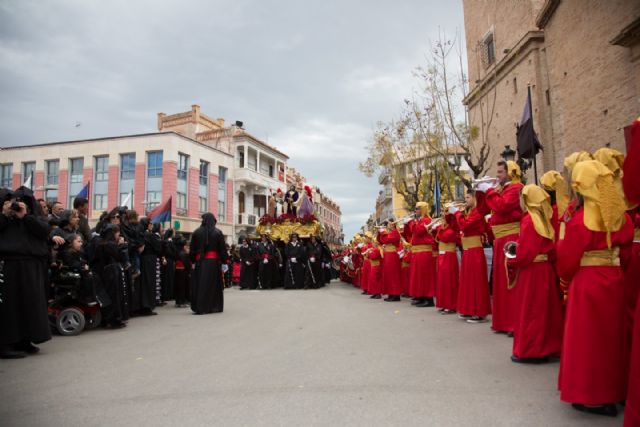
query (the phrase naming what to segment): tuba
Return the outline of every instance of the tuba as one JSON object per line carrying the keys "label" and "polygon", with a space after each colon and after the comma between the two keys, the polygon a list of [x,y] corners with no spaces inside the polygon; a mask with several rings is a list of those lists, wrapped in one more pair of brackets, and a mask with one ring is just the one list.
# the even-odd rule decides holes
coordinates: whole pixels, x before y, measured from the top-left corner
{"label": "tuba", "polygon": [[503,252],[506,258],[511,259],[512,259],[516,258],[517,246],[517,242],[513,241],[510,241],[504,244]]}

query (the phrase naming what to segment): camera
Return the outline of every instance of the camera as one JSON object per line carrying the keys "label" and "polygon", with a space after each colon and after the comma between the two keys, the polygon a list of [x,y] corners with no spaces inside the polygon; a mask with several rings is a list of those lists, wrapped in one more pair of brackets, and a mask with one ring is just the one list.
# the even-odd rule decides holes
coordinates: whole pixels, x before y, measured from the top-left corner
{"label": "camera", "polygon": [[13,211],[17,212],[21,211],[21,207],[19,203],[21,200],[19,199],[17,199],[11,203],[10,208]]}

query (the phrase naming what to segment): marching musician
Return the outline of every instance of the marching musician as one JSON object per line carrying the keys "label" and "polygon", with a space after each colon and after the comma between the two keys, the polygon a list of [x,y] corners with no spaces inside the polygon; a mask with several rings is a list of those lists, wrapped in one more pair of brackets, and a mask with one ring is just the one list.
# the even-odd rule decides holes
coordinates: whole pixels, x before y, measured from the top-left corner
{"label": "marching musician", "polygon": [[557,286],[557,278],[553,264],[555,252],[553,214],[549,195],[541,188],[535,185],[528,185],[523,188],[521,198],[525,213],[520,224],[520,232],[517,242],[515,258],[506,260],[515,268],[517,276],[516,284],[522,301],[519,305],[521,310],[515,324],[512,361],[518,363],[542,363],[548,361],[548,356],[559,355],[562,344],[562,329],[563,325],[562,302]]}
{"label": "marching musician", "polygon": [[517,288],[509,290],[505,265],[504,246],[507,242],[517,240],[522,212],[520,205],[520,192],[522,188],[520,167],[513,161],[500,161],[497,165],[497,177],[498,185],[495,189],[491,184],[483,182],[478,185],[477,190],[486,193],[485,203],[479,204],[480,214],[485,215],[491,213],[490,224],[495,237],[494,244],[492,273],[493,287],[493,304],[492,329],[496,332],[505,332],[512,336],[517,315],[519,311],[518,303]]}
{"label": "marching musician", "polygon": [[396,223],[392,221],[387,221],[384,225],[389,228],[380,231],[377,237],[378,241],[382,246],[384,254],[382,261],[382,274],[383,292],[389,296],[384,300],[388,302],[400,301],[400,294],[402,293],[400,271],[400,259],[397,251],[400,244],[400,235],[396,227]]}
{"label": "marching musician", "polygon": [[476,206],[476,198],[484,198],[484,193],[479,192],[475,193],[469,192],[465,196],[466,212],[461,212],[455,207],[450,208],[449,212],[455,216],[461,235],[461,242],[463,250],[457,304],[457,308],[460,318],[470,323],[480,323],[486,321],[486,316],[491,313],[491,307],[488,280],[487,265],[483,247],[483,238],[488,228],[485,219]]}
{"label": "marching musician", "polygon": [[431,223],[431,219],[429,215],[429,205],[425,202],[417,202],[415,211],[416,217],[404,226],[409,228],[408,232],[411,237],[411,252],[412,250],[410,269],[410,296],[414,298],[413,304],[417,307],[434,307],[435,285],[433,278],[433,259],[432,252],[433,238],[426,227]]}
{"label": "marching musician", "polygon": [[541,187],[550,195],[550,202],[553,210],[552,223],[554,227],[554,235],[556,240],[558,239],[560,228],[560,220],[564,215],[567,209],[569,202],[569,196],[567,190],[567,185],[563,176],[557,171],[551,170],[542,175],[540,181]]}
{"label": "marching musician", "polygon": [[452,205],[448,209],[443,221],[442,225],[437,225],[433,227],[436,233],[436,240],[438,244],[438,262],[436,286],[436,306],[439,310],[441,314],[452,314],[456,312],[459,283],[459,269],[457,253],[457,246],[460,241],[460,232],[454,215],[456,207]]}
{"label": "marching musician", "polygon": [[623,268],[628,263],[633,237],[633,225],[629,216],[625,214],[626,206],[614,182],[612,172],[599,161],[585,161],[576,164],[572,172],[572,186],[577,194],[577,209],[567,224],[564,236],[559,238],[557,269],[561,279],[569,284],[569,291],[559,378],[560,400],[572,403],[574,408],[581,411],[613,416],[617,414],[616,403],[625,399],[626,387],[623,325],[625,320],[621,314],[624,307]]}
{"label": "marching musician", "polygon": [[369,260],[370,268],[367,277],[368,282],[367,287],[371,299],[380,299],[382,292],[382,267],[381,263],[382,259],[382,252],[379,246],[377,239],[372,239],[372,246],[367,253],[367,257]]}
{"label": "marching musician", "polygon": [[371,232],[367,231],[364,235],[365,242],[363,248],[363,262],[361,278],[361,287],[363,296],[368,294],[368,284],[369,276],[371,265],[368,257],[368,253],[372,250],[373,246],[372,241],[373,236]]}

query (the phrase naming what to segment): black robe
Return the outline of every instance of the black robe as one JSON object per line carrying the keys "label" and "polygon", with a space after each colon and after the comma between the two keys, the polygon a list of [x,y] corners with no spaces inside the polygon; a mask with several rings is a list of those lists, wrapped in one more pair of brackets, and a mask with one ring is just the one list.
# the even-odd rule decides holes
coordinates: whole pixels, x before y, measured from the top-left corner
{"label": "black robe", "polygon": [[174,286],[175,304],[180,305],[188,303],[190,298],[190,285],[191,265],[191,261],[188,254],[182,249],[177,255],[177,261],[181,261],[182,265],[179,269],[176,265]]}
{"label": "black robe", "polygon": [[95,271],[98,275],[102,286],[109,297],[111,304],[101,307],[103,323],[110,324],[115,324],[129,318],[129,302],[128,289],[124,271],[120,263],[126,259],[124,248],[120,247],[115,241],[103,241],[96,245],[96,260]]}
{"label": "black robe", "polygon": [[306,246],[307,256],[307,260],[306,264],[307,268],[305,276],[305,287],[312,288],[318,288],[324,285],[324,281],[322,263],[322,248],[321,244],[317,242],[314,244],[310,242]]}
{"label": "black robe", "polygon": [[173,241],[165,240],[163,243],[163,253],[166,260],[166,265],[163,265],[162,270],[162,297],[163,301],[167,301],[174,300],[175,265],[177,255],[177,251]]}
{"label": "black robe", "polygon": [[[222,312],[224,307],[223,290],[223,282],[221,265],[227,262],[227,255],[224,237],[221,231],[216,228],[208,228],[201,226],[193,233],[190,248],[190,255],[192,262],[195,262],[195,268],[192,272],[191,283],[191,308],[194,313],[199,314]],[[218,253],[218,259],[205,259],[205,253],[213,250]],[[200,254],[200,259],[197,261],[197,254]]]}
{"label": "black robe", "polygon": [[264,289],[270,289],[275,288],[276,282],[275,282],[277,270],[277,262],[275,245],[271,241],[263,242],[262,241],[257,244],[258,260],[258,274],[260,286]]}
{"label": "black robe", "polygon": [[239,247],[239,253],[241,262],[240,283],[240,287],[243,288],[255,289],[258,287],[258,283],[256,263],[256,255],[254,247],[250,245],[246,247],[243,245]]}
{"label": "black robe", "polygon": [[51,336],[45,290],[45,281],[48,246],[49,225],[45,220],[30,214],[21,219],[9,218],[0,213],[0,281],[0,345],[11,345],[26,341],[35,343],[39,343],[49,340]]}
{"label": "black robe", "polygon": [[332,264],[333,258],[330,250],[327,244],[323,242],[322,244],[322,261],[324,265],[323,268],[324,276],[324,280],[325,284],[329,284],[333,277]]}
{"label": "black robe", "polygon": [[135,306],[137,310],[143,310],[148,311],[152,309],[161,302],[161,263],[160,258],[162,254],[162,243],[159,236],[151,232],[147,231],[144,235],[144,240],[145,248],[141,255],[141,274]]}
{"label": "black robe", "polygon": [[285,289],[302,289],[305,285],[304,281],[305,275],[306,252],[303,245],[300,241],[295,245],[290,241],[285,248],[285,258],[286,268],[284,282]]}

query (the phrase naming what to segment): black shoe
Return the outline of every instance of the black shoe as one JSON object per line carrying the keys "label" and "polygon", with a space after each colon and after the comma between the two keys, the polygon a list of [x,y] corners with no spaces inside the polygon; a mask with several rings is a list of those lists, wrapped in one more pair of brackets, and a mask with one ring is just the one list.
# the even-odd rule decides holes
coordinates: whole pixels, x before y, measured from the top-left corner
{"label": "black shoe", "polygon": [[398,296],[391,296],[391,295],[384,299],[384,301],[391,302],[395,302],[400,301],[400,297]]}
{"label": "black shoe", "polygon": [[373,295],[369,298],[374,299],[381,299],[381,295],[380,294],[376,294],[374,295]]}
{"label": "black shoe", "polygon": [[425,299],[421,298],[414,298],[411,304],[415,306],[424,302],[425,302]]}
{"label": "black shoe", "polygon": [[434,307],[434,305],[433,301],[427,300],[415,305],[415,307]]}
{"label": "black shoe", "polygon": [[536,358],[521,358],[514,355],[511,356],[511,361],[515,363],[528,364],[542,364],[550,362],[548,357]]}
{"label": "black shoe", "polygon": [[360,294],[364,295],[367,295],[367,291],[364,291]]}
{"label": "black shoe", "polygon": [[580,404],[572,404],[573,408],[579,411],[593,414],[607,416],[611,417],[615,417],[619,414],[617,408],[615,404],[607,404],[599,406],[587,406]]}
{"label": "black shoe", "polygon": [[509,337],[513,337],[514,335],[512,331],[508,331],[510,332],[507,332],[507,336]]}
{"label": "black shoe", "polygon": [[35,354],[39,352],[40,348],[32,344],[31,342],[26,341],[16,345],[15,350],[29,354]]}

